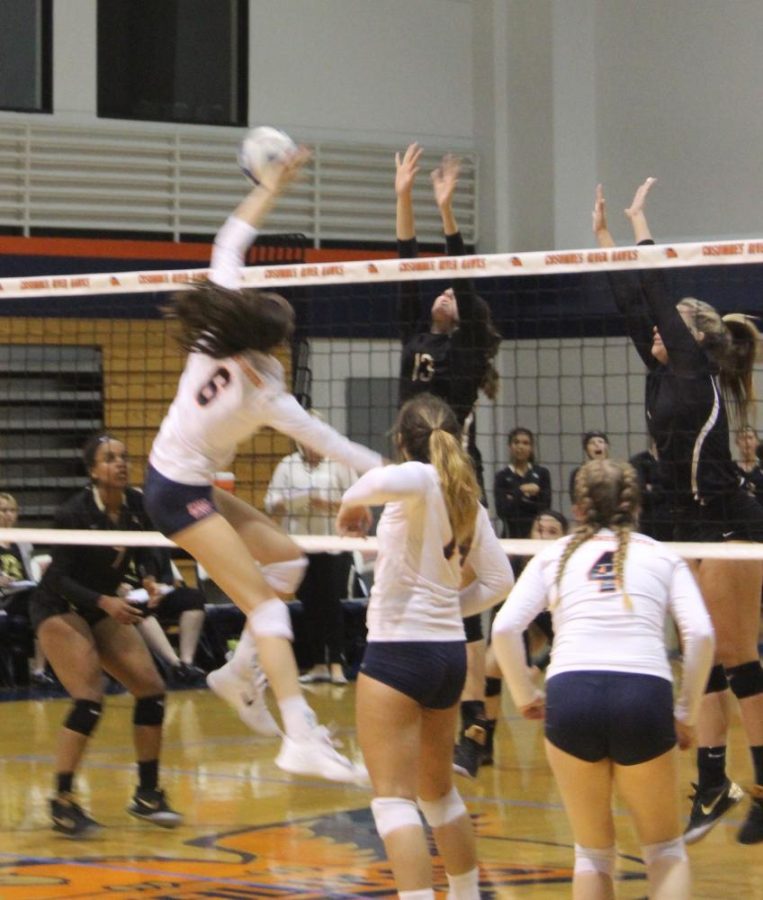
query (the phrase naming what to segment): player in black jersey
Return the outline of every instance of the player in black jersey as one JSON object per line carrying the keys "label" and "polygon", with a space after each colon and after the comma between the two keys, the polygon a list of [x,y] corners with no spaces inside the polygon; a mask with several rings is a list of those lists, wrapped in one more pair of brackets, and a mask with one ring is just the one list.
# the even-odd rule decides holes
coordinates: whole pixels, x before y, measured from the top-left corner
{"label": "player in black jersey", "polygon": [[735,441],[739,454],[736,465],[744,486],[756,499],[759,504],[763,505],[763,470],[756,451],[759,445],[759,440],[756,430],[752,426],[747,425],[737,431]]}
{"label": "player in black jersey", "polygon": [[[456,278],[450,287],[430,302],[421,298],[418,282],[403,282],[399,288],[398,319],[402,348],[399,390],[399,404],[422,392],[433,393],[447,402],[454,411],[460,425],[463,443],[474,463],[479,484],[484,496],[482,462],[475,438],[474,408],[480,391],[492,400],[497,395],[498,373],[492,363],[502,338],[493,324],[488,304],[476,293],[471,278]],[[461,707],[462,736],[456,751],[454,765],[461,774],[474,777],[479,767],[481,752],[486,740],[484,706],[485,644],[479,615],[464,619],[467,640],[468,674]],[[412,191],[422,151],[418,144],[412,143],[403,154],[396,154],[396,232],[399,255],[404,258],[415,258],[418,253],[412,199]],[[431,176],[435,200],[441,216],[448,256],[461,256],[466,251],[453,211],[452,200],[461,165],[455,157],[446,156]]]}
{"label": "player in black jersey", "polygon": [[[733,314],[721,317],[710,305],[690,297],[676,301],[668,294],[662,269],[614,273],[611,279],[618,307],[624,314],[629,335],[648,370],[645,407],[649,432],[654,441],[664,483],[672,493],[674,539],[688,541],[763,541],[763,509],[742,485],[730,452],[729,417],[742,426],[748,422],[752,399],[752,373],[761,336],[748,316]],[[753,803],[737,840],[749,844],[763,841],[763,673],[756,645],[760,627],[760,602],[763,567],[760,562],[703,559],[693,566],[717,634],[716,663],[710,675],[698,730],[699,781],[686,834],[687,844],[703,838],[724,813],[742,799],[742,791],[725,773],[726,719],[722,694],[729,686],[738,699],[743,724],[750,745],[756,784],[751,791]],[[647,179],[639,188],[627,213],[638,243],[653,243],[642,206],[655,179]],[[603,217],[603,196],[598,188],[596,203]]]}

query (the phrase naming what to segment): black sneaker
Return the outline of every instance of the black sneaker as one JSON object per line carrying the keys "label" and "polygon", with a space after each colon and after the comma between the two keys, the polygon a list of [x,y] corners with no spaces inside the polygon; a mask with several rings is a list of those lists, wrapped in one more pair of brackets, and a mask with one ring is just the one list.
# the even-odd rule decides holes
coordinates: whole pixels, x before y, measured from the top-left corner
{"label": "black sneaker", "polygon": [[179,665],[173,667],[171,671],[173,679],[178,685],[189,686],[194,686],[201,685],[206,683],[206,673],[201,669],[194,665],[181,662]]}
{"label": "black sneaker", "polygon": [[756,785],[751,788],[752,803],[746,819],[737,834],[737,842],[744,844],[753,844],[763,842],[763,786]]}
{"label": "black sneaker", "polygon": [[456,773],[469,778],[476,778],[483,756],[487,738],[486,728],[476,724],[471,724],[464,732],[455,748],[453,762],[453,769]]}
{"label": "black sneaker", "polygon": [[56,680],[44,670],[36,672],[31,672],[29,677],[30,685],[41,688],[52,688],[56,687]]}
{"label": "black sneaker", "polygon": [[71,795],[65,794],[53,797],[49,800],[53,830],[70,838],[81,839],[88,838],[100,830],[102,826],[93,819],[72,799]]}
{"label": "black sneaker", "polygon": [[128,813],[138,818],[152,823],[164,828],[174,828],[183,823],[183,816],[169,807],[164,790],[158,789],[145,789],[137,788],[132,801],[127,809]]}
{"label": "black sneaker", "polygon": [[725,813],[741,801],[744,797],[744,793],[741,787],[727,778],[721,788],[701,791],[697,785],[693,784],[695,791],[691,798],[693,802],[688,824],[684,834],[684,840],[687,845],[697,842],[713,828]]}

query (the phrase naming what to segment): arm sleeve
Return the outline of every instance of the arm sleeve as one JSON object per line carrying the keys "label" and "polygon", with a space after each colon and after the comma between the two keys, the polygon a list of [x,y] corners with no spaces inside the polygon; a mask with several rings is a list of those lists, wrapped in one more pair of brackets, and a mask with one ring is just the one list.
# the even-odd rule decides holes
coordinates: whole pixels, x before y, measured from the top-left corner
{"label": "arm sleeve", "polygon": [[505,469],[496,473],[494,480],[494,499],[497,516],[505,523],[510,516],[513,509],[516,498],[515,491],[511,486],[511,480],[509,476],[510,470]]}
{"label": "arm sleeve", "polygon": [[681,638],[683,654],[683,667],[680,690],[675,703],[675,718],[689,726],[695,725],[712,663],[715,643],[713,628],[698,587],[694,578],[685,562],[679,561],[674,570],[670,588],[670,609]]}
{"label": "arm sleeve", "polygon": [[383,460],[380,454],[349,440],[330,426],[311,415],[301,407],[293,396],[284,392],[279,392],[271,398],[267,412],[267,425],[291,437],[299,443],[307,446],[326,457],[337,460],[359,472],[365,472],[372,468],[382,465]]}
{"label": "arm sleeve", "polygon": [[[404,344],[413,337],[420,329],[420,324],[422,316],[419,281],[409,281],[399,282],[397,298],[397,317],[400,339]],[[398,255],[401,259],[416,258],[418,252],[416,239],[412,238],[408,240],[397,240]]]}
{"label": "arm sleeve", "polygon": [[540,560],[536,555],[527,565],[508,598],[497,614],[492,629],[492,647],[515,704],[520,709],[542,696],[531,680],[528,672],[522,635],[532,621],[547,605],[546,589]]}
{"label": "arm sleeve", "polygon": [[644,296],[638,272],[634,270],[608,272],[609,286],[618,309],[624,317],[626,331],[644,364],[650,369],[654,369],[658,363],[651,353],[654,321]]}
{"label": "arm sleeve", "polygon": [[[75,576],[82,573],[81,548],[73,545],[57,545],[52,552],[51,562],[44,575],[44,583],[51,590],[68,601],[81,606],[95,608],[101,594],[81,583]],[[66,511],[58,509],[54,517],[54,527],[64,529],[82,528],[82,523]]]}
{"label": "arm sleeve", "polygon": [[[489,309],[485,301],[477,295],[473,280],[469,278],[456,278],[451,283],[458,306],[459,320],[459,327],[453,338],[460,344],[470,349],[479,350],[485,348],[488,340],[487,325]],[[458,256],[465,255],[465,249],[463,239],[460,231],[450,235],[446,235],[446,251],[449,256]]]}
{"label": "arm sleeve", "polygon": [[514,577],[509,561],[496,536],[484,507],[480,506],[478,513],[473,543],[466,560],[471,566],[476,574],[476,579],[460,592],[461,613],[464,618],[477,614],[502,602],[513,587]]}
{"label": "arm sleeve", "polygon": [[706,356],[679,313],[674,299],[670,295],[667,289],[664,271],[659,269],[649,269],[642,272],[642,279],[645,302],[651,319],[658,329],[668,354],[670,366],[675,373],[681,375],[693,375],[707,370],[708,364]]}
{"label": "arm sleeve", "polygon": [[426,490],[429,482],[425,477],[423,466],[404,464],[376,468],[367,472],[345,491],[342,500],[344,504],[355,506],[380,506],[388,502],[400,501],[410,497],[423,494]]}
{"label": "arm sleeve", "polygon": [[540,491],[536,499],[537,512],[539,513],[552,507],[552,492],[550,474],[549,470],[544,467],[536,467],[539,474]]}
{"label": "arm sleeve", "polygon": [[240,288],[241,278],[241,269],[244,264],[246,252],[258,234],[257,230],[246,222],[234,216],[230,216],[218,231],[214,242],[210,268],[210,280],[224,288],[234,290]]}

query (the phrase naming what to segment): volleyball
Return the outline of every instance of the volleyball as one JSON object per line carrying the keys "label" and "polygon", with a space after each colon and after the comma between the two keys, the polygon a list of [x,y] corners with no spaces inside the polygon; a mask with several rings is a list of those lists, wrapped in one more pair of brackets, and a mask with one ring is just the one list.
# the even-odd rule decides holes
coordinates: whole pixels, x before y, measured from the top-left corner
{"label": "volleyball", "polygon": [[242,141],[238,156],[238,163],[245,176],[256,185],[259,184],[263,170],[268,164],[281,159],[296,150],[295,142],[284,132],[271,126],[259,126],[250,130]]}

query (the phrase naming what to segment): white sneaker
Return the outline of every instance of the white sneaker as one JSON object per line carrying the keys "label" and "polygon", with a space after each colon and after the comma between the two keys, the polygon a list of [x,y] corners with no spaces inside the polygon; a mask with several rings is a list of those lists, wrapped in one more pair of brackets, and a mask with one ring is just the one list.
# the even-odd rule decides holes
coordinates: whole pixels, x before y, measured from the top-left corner
{"label": "white sneaker", "polygon": [[264,694],[264,672],[261,678],[242,678],[233,671],[230,661],[223,666],[207,675],[206,682],[211,690],[235,710],[244,724],[253,731],[264,736],[273,737],[280,734],[279,726],[267,707]]}
{"label": "white sneaker", "polygon": [[284,735],[280,751],[275,761],[278,767],[291,774],[307,776],[318,776],[332,781],[356,784],[368,784],[369,780],[365,766],[354,763],[337,751],[327,728],[323,726],[316,726],[305,738],[295,739]]}

